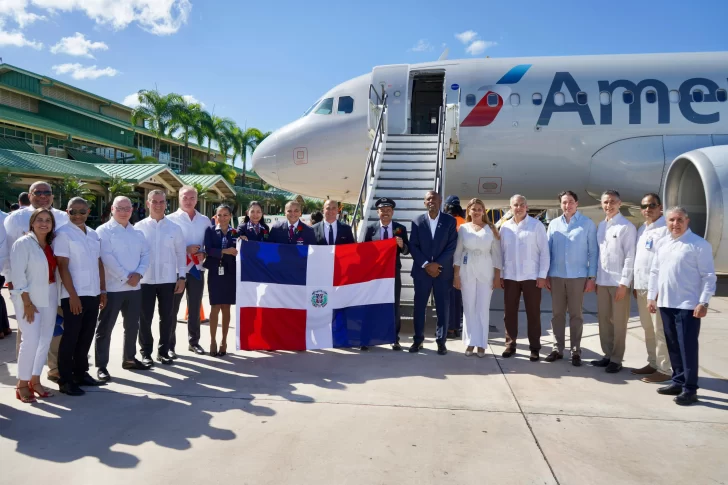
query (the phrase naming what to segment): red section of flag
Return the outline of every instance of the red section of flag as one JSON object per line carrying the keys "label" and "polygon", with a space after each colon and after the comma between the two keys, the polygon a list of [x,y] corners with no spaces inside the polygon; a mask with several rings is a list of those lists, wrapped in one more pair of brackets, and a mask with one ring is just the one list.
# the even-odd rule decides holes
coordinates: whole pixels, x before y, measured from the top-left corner
{"label": "red section of flag", "polygon": [[489,106],[487,100],[490,94],[498,94],[491,91],[488,91],[479,102],[471,111],[461,123],[462,127],[480,127],[490,125],[496,118],[503,105],[503,100],[499,94],[498,96],[498,104],[495,106]]}
{"label": "red section of flag", "polygon": [[395,238],[386,240],[353,244],[339,245],[335,247],[334,273],[333,286],[339,286],[360,283],[386,278],[394,278],[395,274],[396,256],[397,247]]}
{"label": "red section of flag", "polygon": [[306,310],[291,309],[269,308],[240,307],[240,349],[245,350],[306,350],[306,323],[307,315]]}

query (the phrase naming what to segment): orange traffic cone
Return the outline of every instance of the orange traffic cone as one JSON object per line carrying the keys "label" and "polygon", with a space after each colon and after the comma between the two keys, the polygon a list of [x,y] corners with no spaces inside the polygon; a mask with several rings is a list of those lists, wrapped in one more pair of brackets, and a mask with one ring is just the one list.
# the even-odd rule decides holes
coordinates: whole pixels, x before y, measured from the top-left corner
{"label": "orange traffic cone", "polygon": [[[205,322],[209,322],[205,315],[204,311],[204,307],[202,304],[200,307],[200,321],[201,323]],[[178,322],[186,322],[188,321],[189,313],[189,309],[190,308],[186,307],[185,314],[185,316],[183,320],[178,320]]]}

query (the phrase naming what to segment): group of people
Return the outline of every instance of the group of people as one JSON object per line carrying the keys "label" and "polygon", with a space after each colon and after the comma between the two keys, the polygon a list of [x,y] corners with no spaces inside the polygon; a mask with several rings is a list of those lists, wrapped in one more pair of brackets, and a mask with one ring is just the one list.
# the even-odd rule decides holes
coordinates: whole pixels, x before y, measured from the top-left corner
{"label": "group of people", "polygon": [[[491,293],[496,287],[504,289],[505,359],[516,354],[520,298],[525,302],[531,362],[540,360],[541,338],[540,306],[542,289],[552,292],[553,312],[551,323],[556,343],[546,362],[564,359],[566,318],[569,314],[571,364],[581,366],[582,304],[585,293],[597,291],[600,341],[604,357],[591,363],[613,374],[622,370],[630,305],[630,288],[637,299],[647,347],[648,365],[633,371],[647,382],[673,381],[657,392],[676,396],[678,405],[697,401],[698,332],[716,284],[711,245],[690,231],[687,211],[679,206],[669,209],[664,217],[658,194],[646,194],[640,207],[645,221],[639,230],[620,213],[620,193],[610,189],[600,199],[606,218],[597,225],[578,211],[578,194],[568,190],[557,195],[563,214],[547,226],[528,214],[528,201],[519,194],[510,199],[511,218],[496,229],[481,199],[470,199],[460,220],[441,211],[441,195],[430,190],[424,198],[426,212],[413,220],[409,234],[405,226],[393,220],[396,202],[385,196],[374,203],[380,220],[366,227],[364,241],[395,239],[397,247],[395,282],[395,350],[403,350],[399,342],[402,256],[411,255],[414,287],[414,337],[409,352],[418,352],[423,347],[426,306],[433,294],[437,316],[437,354],[445,356],[453,290],[462,295],[464,355],[484,357],[488,342]],[[196,210],[197,192],[191,185],[179,189],[179,210],[166,216],[166,192],[150,190],[146,202],[150,215],[133,226],[130,221],[134,208],[128,197],[116,197],[111,206],[111,219],[95,231],[86,225],[90,205],[80,197],[69,200],[66,212],[52,208],[53,196],[49,183],[36,181],[29,189],[30,205],[11,213],[0,227],[0,263],[15,306],[19,329],[17,398],[26,403],[52,394],[40,384],[40,374],[48,359],[50,379],[56,381],[62,394],[83,395],[82,387],[102,385],[113,378],[108,370],[110,339],[117,318],[121,312],[124,329],[122,368],[143,371],[154,366],[152,324],[156,304],[160,316],[156,361],[171,365],[176,358],[176,318],[185,293],[188,310],[188,350],[200,355],[200,311],[207,269],[211,341],[209,355],[226,355],[231,306],[235,304],[237,239],[283,244],[332,245],[357,243],[351,227],[340,220],[338,201],[325,200],[322,220],[311,227],[301,221],[301,205],[293,200],[285,205],[286,220],[267,226],[260,202],[251,202],[242,223],[235,229],[232,224],[233,210],[224,203],[217,208],[214,222]],[[94,343],[97,379],[89,375],[88,352]],[[55,331],[58,312],[63,318],[63,332]],[[219,347],[217,341],[218,323],[222,328]],[[141,360],[136,359],[138,341]]]}

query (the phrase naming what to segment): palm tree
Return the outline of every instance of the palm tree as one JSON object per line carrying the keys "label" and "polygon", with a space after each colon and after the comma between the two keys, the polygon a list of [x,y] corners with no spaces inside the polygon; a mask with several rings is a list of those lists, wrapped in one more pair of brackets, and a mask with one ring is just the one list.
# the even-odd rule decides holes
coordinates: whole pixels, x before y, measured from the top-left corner
{"label": "palm tree", "polygon": [[83,197],[91,206],[95,201],[96,197],[91,190],[85,187],[87,184],[83,182],[77,177],[68,175],[59,181],[53,183],[54,193],[58,194],[58,202],[63,208],[63,204],[74,197]]}
{"label": "palm tree", "polygon": [[152,156],[144,156],[140,150],[135,148],[133,148],[128,151],[133,154],[133,158],[124,159],[126,163],[139,164],[153,164],[160,163],[159,160]]}
{"label": "palm tree", "polygon": [[154,149],[154,155],[158,160],[161,147],[161,137],[170,135],[170,129],[172,125],[173,116],[177,109],[178,105],[184,103],[183,97],[175,93],[170,93],[166,95],[162,95],[156,90],[140,90],[138,93],[139,106],[133,110],[131,121],[134,126],[140,120],[144,121],[147,126],[155,135],[157,144]]}
{"label": "palm tree", "polygon": [[185,172],[189,169],[190,162],[189,159],[189,140],[193,135],[204,139],[204,135],[201,122],[201,117],[202,109],[200,104],[194,103],[189,103],[183,100],[181,104],[176,105],[172,117],[172,121],[170,125],[170,132],[181,131],[178,137],[179,141],[184,141],[183,168]]}
{"label": "palm tree", "polygon": [[132,184],[127,183],[121,176],[117,175],[112,175],[107,182],[109,196],[112,202],[117,196],[131,196],[136,195]]}
{"label": "palm tree", "polygon": [[247,156],[248,150],[252,154],[258,146],[271,132],[264,133],[256,128],[249,128],[243,131],[236,127],[231,133],[233,153],[233,165],[235,159],[239,156],[242,161],[242,186],[245,186],[246,174]]}
{"label": "palm tree", "polygon": [[209,115],[211,118],[203,120],[203,127],[207,141],[207,149],[208,161],[210,160],[211,150],[211,143],[214,139],[216,141],[224,158],[224,162],[227,163],[227,151],[222,149],[224,144],[227,150],[230,146],[229,142],[230,132],[235,125],[234,121],[228,118],[222,118],[215,115]]}

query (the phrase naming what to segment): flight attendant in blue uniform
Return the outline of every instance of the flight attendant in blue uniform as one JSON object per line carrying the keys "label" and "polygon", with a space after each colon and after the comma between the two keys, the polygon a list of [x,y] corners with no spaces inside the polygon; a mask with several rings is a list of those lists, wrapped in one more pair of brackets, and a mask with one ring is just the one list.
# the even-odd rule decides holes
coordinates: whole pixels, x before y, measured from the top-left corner
{"label": "flight attendant in blue uniform", "polygon": [[237,231],[240,238],[244,241],[249,241],[268,242],[270,230],[269,226],[264,221],[264,215],[262,205],[257,201],[252,201],[249,205],[248,210],[243,222],[238,227]]}
{"label": "flight attendant in blue uniform", "polygon": [[[226,341],[230,323],[230,307],[236,303],[236,258],[237,254],[236,243],[238,232],[230,226],[232,215],[232,207],[222,203],[216,210],[217,224],[206,229],[204,240],[206,256],[203,266],[208,270],[208,293],[211,309],[209,321],[211,340],[210,355],[223,357],[226,353]],[[216,337],[218,322],[218,316],[222,312],[222,338],[218,352]]]}

